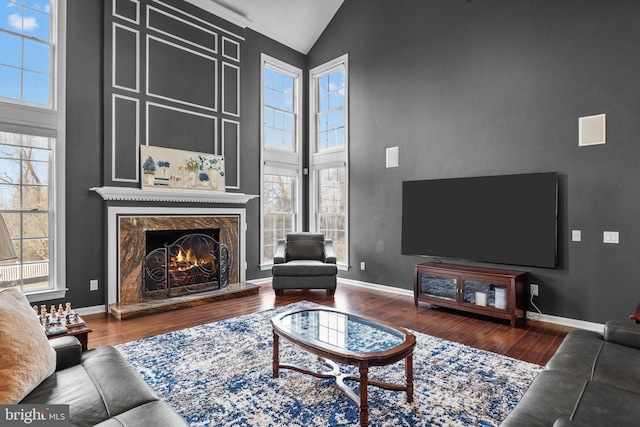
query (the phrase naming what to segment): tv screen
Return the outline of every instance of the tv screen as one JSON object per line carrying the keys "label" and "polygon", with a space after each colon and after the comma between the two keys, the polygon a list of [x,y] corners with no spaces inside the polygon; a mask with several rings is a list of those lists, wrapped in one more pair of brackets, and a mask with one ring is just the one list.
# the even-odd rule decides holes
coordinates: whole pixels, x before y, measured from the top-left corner
{"label": "tv screen", "polygon": [[403,181],[402,232],[402,254],[431,256],[441,258],[451,258],[492,263],[555,268],[557,247],[557,172],[415,181]]}

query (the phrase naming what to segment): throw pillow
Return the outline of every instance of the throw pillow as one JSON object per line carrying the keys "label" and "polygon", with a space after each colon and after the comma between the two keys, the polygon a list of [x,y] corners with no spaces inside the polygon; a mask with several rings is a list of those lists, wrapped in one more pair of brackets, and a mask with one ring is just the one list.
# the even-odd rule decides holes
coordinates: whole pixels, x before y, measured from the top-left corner
{"label": "throw pillow", "polygon": [[19,289],[10,288],[0,292],[0,385],[0,404],[15,404],[19,402],[45,379],[55,371],[56,363],[56,354],[50,345],[36,314],[26,298]]}

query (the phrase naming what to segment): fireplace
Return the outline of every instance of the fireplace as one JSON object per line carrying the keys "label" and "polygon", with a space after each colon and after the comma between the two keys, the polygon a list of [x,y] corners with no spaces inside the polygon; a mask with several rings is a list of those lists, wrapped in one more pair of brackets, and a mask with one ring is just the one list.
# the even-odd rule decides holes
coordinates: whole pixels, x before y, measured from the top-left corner
{"label": "fireplace", "polygon": [[[191,306],[258,293],[260,286],[245,282],[246,268],[246,203],[259,196],[239,193],[179,190],[142,190],[138,188],[119,186],[115,187],[96,187],[90,188],[111,204],[107,209],[107,248],[108,252],[106,294],[108,311],[120,320]],[[144,301],[142,297],[142,274],[141,261],[146,255],[145,231],[154,230],[220,229],[219,240],[229,248],[228,287],[213,291],[175,297]],[[193,204],[187,207],[184,203]]]}
{"label": "fireplace", "polygon": [[142,261],[142,299],[166,298],[176,296],[226,288],[229,284],[230,255],[228,246],[220,242],[220,228],[212,229],[162,230],[154,230],[146,231],[146,255]]}
{"label": "fireplace", "polygon": [[[216,270],[226,271],[225,276],[216,283],[236,284],[244,281],[244,230],[242,217],[231,210],[223,211],[219,209],[207,211],[174,208],[169,213],[166,209],[142,208],[110,208],[109,209],[121,211],[114,218],[117,241],[116,246],[115,279],[117,300],[110,302],[122,304],[138,303],[160,299],[162,284],[155,288],[152,284],[149,294],[145,296],[143,291],[146,285],[143,279],[143,260],[155,249],[162,249],[166,245],[171,245],[185,234],[205,234],[218,243],[224,244],[225,248],[222,252],[228,254],[223,256],[215,255],[216,259],[227,267],[220,270],[216,265]],[[173,300],[179,289],[181,295],[192,294],[188,290],[175,288],[171,294]],[[157,264],[162,265],[161,259]],[[217,249],[213,243],[215,253]]]}

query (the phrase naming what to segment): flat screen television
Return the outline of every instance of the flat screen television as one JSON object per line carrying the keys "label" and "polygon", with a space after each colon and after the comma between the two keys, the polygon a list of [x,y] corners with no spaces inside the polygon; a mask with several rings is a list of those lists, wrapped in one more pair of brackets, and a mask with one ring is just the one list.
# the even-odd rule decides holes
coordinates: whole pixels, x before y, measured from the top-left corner
{"label": "flat screen television", "polygon": [[406,255],[418,255],[492,263],[552,268],[556,268],[557,240],[557,172],[412,181],[403,181],[402,210],[402,235],[401,252]]}

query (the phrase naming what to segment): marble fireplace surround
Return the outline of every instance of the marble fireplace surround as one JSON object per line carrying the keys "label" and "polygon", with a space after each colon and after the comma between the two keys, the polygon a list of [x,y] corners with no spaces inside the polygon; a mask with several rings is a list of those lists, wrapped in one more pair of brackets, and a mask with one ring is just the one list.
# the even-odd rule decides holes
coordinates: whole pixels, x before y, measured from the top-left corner
{"label": "marble fireplace surround", "polygon": [[142,257],[146,255],[146,245],[145,230],[175,230],[213,228],[220,228],[220,241],[230,247],[231,265],[230,283],[244,282],[246,270],[246,218],[246,209],[240,208],[127,207],[108,207],[108,279],[107,296],[108,306],[115,303],[133,303],[141,301],[141,267]]}

